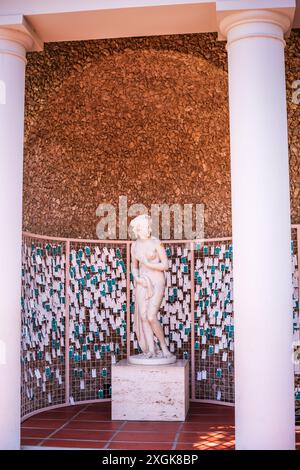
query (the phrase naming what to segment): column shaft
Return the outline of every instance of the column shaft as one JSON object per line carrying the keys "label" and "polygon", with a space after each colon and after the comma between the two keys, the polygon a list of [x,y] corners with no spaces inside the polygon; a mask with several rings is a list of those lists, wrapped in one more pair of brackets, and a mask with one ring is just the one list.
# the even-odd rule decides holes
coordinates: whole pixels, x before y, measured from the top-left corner
{"label": "column shaft", "polygon": [[236,21],[227,32],[228,46],[231,159],[232,209],[234,261],[235,360],[236,444],[237,449],[293,449],[295,444],[294,405],[294,383],[292,358],[292,294],[290,204],[286,101],[283,29],[272,17],[258,21]]}
{"label": "column shaft", "polygon": [[21,251],[22,209],[23,142],[24,112],[25,50],[24,34],[0,29],[0,82],[1,86],[0,123],[0,216],[1,224],[0,241],[1,251],[0,288],[0,337],[1,345],[0,370],[1,377],[0,394],[0,449],[18,449],[20,445],[20,335],[21,327],[20,323]]}

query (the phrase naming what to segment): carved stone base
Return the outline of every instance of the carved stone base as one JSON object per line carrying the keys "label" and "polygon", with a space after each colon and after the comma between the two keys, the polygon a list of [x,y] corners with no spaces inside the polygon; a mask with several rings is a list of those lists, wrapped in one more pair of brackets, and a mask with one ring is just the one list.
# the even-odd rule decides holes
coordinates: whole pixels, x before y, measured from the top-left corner
{"label": "carved stone base", "polygon": [[189,366],[187,360],[177,360],[175,363],[167,365],[137,365],[128,363],[127,360],[123,360],[112,366],[112,420],[119,420],[160,421],[184,421],[188,410],[189,402]]}

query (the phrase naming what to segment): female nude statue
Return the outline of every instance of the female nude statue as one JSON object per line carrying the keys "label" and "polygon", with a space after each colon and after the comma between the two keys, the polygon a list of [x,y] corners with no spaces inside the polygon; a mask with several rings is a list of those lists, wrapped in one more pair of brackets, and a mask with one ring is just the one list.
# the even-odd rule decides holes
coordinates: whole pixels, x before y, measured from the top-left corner
{"label": "female nude statue", "polygon": [[[158,318],[158,314],[165,288],[165,277],[164,273],[168,268],[168,259],[164,248],[159,240],[151,236],[151,218],[146,215],[140,215],[131,221],[131,228],[137,240],[132,243],[131,254],[132,262],[131,267],[134,280],[135,295],[134,329],[144,358],[168,358],[169,362],[173,362],[177,359],[168,351],[162,327]],[[154,340],[154,334],[158,340],[161,350],[161,352]]]}

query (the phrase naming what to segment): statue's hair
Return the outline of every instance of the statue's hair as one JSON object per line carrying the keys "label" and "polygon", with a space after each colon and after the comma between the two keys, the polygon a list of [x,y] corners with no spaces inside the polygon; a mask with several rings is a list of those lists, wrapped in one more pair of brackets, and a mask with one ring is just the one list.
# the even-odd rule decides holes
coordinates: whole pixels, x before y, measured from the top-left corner
{"label": "statue's hair", "polygon": [[147,220],[148,224],[151,220],[151,218],[149,215],[145,214],[141,214],[133,219],[130,223],[130,227],[136,238],[137,236],[137,231],[140,226]]}

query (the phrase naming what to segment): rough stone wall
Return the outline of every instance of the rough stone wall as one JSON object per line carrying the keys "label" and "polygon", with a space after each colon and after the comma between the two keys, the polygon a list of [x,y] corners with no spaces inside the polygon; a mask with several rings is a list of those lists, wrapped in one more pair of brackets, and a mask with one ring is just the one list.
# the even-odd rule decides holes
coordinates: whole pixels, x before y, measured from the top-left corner
{"label": "rough stone wall", "polygon": [[[46,44],[44,52],[28,54],[26,77],[24,186],[23,229],[52,236],[96,238],[96,208],[101,202],[117,205],[120,194],[128,197],[128,204],[142,203],[149,207],[154,203],[203,203],[205,210],[205,237],[231,236],[229,129],[226,57],[225,44],[217,41],[215,34],[196,34],[192,35],[153,37]],[[294,31],[288,41],[287,52],[287,86],[289,129],[292,223],[299,223],[299,169],[300,141],[299,134],[300,106],[291,102],[293,80],[300,79],[300,31]]]}
{"label": "rough stone wall", "polygon": [[[300,224],[300,102],[297,104],[293,102],[293,94],[296,94],[296,98],[300,101],[300,29],[292,31],[290,38],[287,41],[286,52],[286,76],[287,98],[288,126],[289,140],[290,186],[291,214],[291,220],[293,224]],[[299,82],[297,87],[299,91],[292,87],[298,79]]]}

